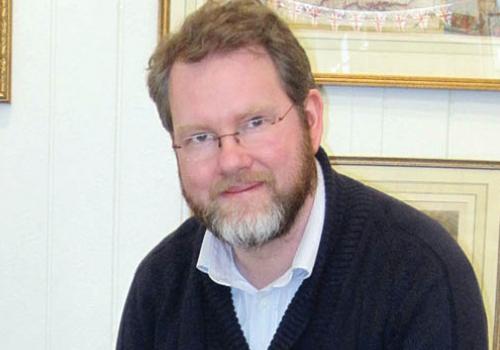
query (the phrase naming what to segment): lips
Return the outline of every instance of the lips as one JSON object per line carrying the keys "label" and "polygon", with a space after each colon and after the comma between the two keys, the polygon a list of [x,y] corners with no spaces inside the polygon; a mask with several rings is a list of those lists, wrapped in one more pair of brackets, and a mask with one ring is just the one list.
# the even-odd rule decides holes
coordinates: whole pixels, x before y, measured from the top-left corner
{"label": "lips", "polygon": [[272,188],[273,180],[272,174],[268,172],[247,172],[245,173],[241,173],[234,176],[228,176],[216,182],[210,192],[210,198],[213,200],[226,197],[226,198],[252,192],[259,189],[264,186]]}
{"label": "lips", "polygon": [[259,187],[264,183],[261,182],[251,182],[253,183],[238,184],[234,184],[225,189],[222,193],[222,195],[231,195],[238,194],[251,191]]}

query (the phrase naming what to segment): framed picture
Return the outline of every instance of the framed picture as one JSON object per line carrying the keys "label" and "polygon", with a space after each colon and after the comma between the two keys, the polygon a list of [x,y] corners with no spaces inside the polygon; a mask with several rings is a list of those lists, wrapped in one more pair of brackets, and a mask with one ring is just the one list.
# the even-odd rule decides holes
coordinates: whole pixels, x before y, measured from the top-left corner
{"label": "framed picture", "polygon": [[496,13],[490,13],[488,19],[489,31],[491,35],[496,37],[500,37],[500,12]]}
{"label": "framed picture", "polygon": [[10,0],[0,0],[0,102],[6,102],[10,101],[11,70],[11,4]]}
{"label": "framed picture", "polygon": [[334,169],[391,195],[426,213],[441,223],[462,248],[475,270],[482,293],[488,318],[489,348],[500,350],[500,287],[499,253],[500,221],[500,162],[451,161],[408,159],[339,157],[332,158],[331,163]]}
{"label": "framed picture", "polygon": [[[393,0],[387,1],[367,0],[262,0],[288,22],[309,56],[317,82],[322,84],[466,89],[500,90],[500,37],[495,35],[496,31],[489,23],[494,21],[490,15],[499,12],[496,0],[472,0],[464,2],[453,2],[449,0]],[[163,21],[160,25],[163,34],[171,28],[176,28],[188,14],[200,6],[206,0],[182,0],[176,1],[160,0]]]}

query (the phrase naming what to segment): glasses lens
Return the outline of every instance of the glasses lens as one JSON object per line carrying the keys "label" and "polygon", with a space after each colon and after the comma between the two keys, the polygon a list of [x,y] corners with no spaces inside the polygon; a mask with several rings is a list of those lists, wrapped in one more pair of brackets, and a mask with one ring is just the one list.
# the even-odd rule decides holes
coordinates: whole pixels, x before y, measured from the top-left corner
{"label": "glasses lens", "polygon": [[181,148],[180,150],[184,157],[187,161],[192,162],[203,161],[214,157],[217,152],[218,147],[217,142],[208,142],[202,146],[192,147],[194,146],[189,146]]}
{"label": "glasses lens", "polygon": [[222,146],[222,139],[228,137],[233,137],[238,144],[248,149],[261,149],[271,144],[276,137],[280,137],[273,126],[277,123],[283,120],[285,116],[289,113],[293,106],[293,103],[282,116],[277,118],[270,118],[263,116],[254,117],[244,121],[237,129],[235,133],[219,135],[210,133],[206,135],[204,134],[197,134],[195,138],[189,138],[177,149],[179,153],[186,161],[193,162],[208,160],[216,156]]}

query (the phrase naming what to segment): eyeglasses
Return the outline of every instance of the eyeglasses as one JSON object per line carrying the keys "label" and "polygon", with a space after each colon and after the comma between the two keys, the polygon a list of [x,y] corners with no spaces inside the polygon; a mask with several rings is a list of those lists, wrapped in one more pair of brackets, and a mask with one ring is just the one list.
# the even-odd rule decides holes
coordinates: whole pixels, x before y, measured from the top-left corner
{"label": "eyeglasses", "polygon": [[208,131],[198,131],[180,139],[178,143],[173,143],[172,147],[181,153],[186,160],[191,162],[202,161],[215,157],[222,146],[222,138],[232,136],[238,144],[246,148],[254,148],[265,147],[275,137],[272,126],[283,120],[292,109],[294,105],[293,102],[288,109],[279,117],[270,117],[261,115],[251,116],[242,120],[237,127],[235,132],[221,135]]}

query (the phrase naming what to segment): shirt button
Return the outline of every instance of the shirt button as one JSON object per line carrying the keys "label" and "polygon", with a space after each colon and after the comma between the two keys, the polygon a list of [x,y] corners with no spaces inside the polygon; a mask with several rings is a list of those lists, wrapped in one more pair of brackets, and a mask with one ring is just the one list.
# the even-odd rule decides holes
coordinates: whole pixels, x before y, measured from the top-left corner
{"label": "shirt button", "polygon": [[269,304],[267,300],[266,299],[262,299],[261,298],[260,303],[261,308],[267,309],[265,308],[267,308]]}

